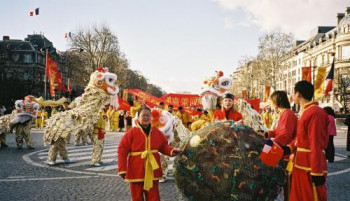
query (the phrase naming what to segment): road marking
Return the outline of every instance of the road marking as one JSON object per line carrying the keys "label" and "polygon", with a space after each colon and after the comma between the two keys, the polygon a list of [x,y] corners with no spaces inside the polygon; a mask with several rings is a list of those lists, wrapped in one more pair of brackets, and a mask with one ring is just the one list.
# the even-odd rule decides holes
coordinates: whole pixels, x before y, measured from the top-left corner
{"label": "road marking", "polygon": [[86,169],[84,170],[93,171],[104,171],[108,170],[117,169],[117,165],[110,165],[106,166],[94,167]]}
{"label": "road marking", "polygon": [[[73,153],[73,154],[69,152],[68,153],[69,158],[72,158],[70,157],[75,158],[73,157],[71,156],[80,156],[89,155],[90,159],[92,155],[92,150],[87,152],[83,152]],[[117,156],[117,151],[114,149],[110,150],[104,150],[103,152],[103,156],[111,156],[109,155]],[[46,159],[48,158],[47,154],[46,156],[41,156],[37,158],[41,159]],[[104,154],[106,153],[110,153],[113,152],[113,154]],[[75,157],[78,158],[80,157]],[[85,157],[84,159],[86,159]]]}
{"label": "road marking", "polygon": [[14,178],[4,179],[0,179],[0,182],[10,182],[27,181],[41,181],[52,180],[56,180],[73,179],[87,179],[99,177],[100,176],[77,176],[73,177],[54,177],[38,178]]}
{"label": "road marking", "polygon": [[339,171],[333,172],[326,175],[328,176],[332,176],[342,174],[349,172],[350,172],[350,168],[349,168],[347,169],[346,169]]}
{"label": "road marking", "polygon": [[50,169],[56,170],[64,172],[75,173],[88,175],[101,176],[107,176],[118,177],[120,176],[116,174],[100,173],[84,171],[80,171],[63,168],[59,167],[51,166],[51,167],[45,164],[35,162],[30,159],[31,156],[36,154],[42,151],[43,150],[39,150],[22,156],[22,159],[26,162],[34,166]]}
{"label": "road marking", "polygon": [[[77,163],[67,164],[66,167],[76,167],[80,166],[89,165],[91,164],[91,161],[87,161],[85,162],[81,162]],[[105,164],[110,163],[118,160],[115,158],[111,158],[113,159],[104,159],[103,162]]]}
{"label": "road marking", "polygon": [[[84,151],[92,151],[93,147],[91,146],[87,148],[85,147],[87,146],[79,146],[84,149],[79,149],[79,147],[75,147],[74,149],[68,149],[66,150],[70,152],[69,153]],[[38,153],[38,155],[47,155],[48,153],[48,151],[43,151],[45,152]],[[104,148],[106,149],[111,148],[117,148],[117,146],[105,146]],[[118,150],[116,149],[115,149],[116,151]]]}

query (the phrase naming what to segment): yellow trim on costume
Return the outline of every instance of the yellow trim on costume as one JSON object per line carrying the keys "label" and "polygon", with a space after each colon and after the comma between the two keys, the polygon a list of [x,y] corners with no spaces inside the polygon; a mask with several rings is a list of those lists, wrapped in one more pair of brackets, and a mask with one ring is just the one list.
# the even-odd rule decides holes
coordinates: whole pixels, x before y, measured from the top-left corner
{"label": "yellow trim on costume", "polygon": [[318,106],[318,102],[316,101],[311,101],[302,106],[301,113],[300,114],[300,118],[302,116],[303,112],[304,112],[308,109],[314,106]]}
{"label": "yellow trim on costume", "polygon": [[121,171],[117,173],[120,175],[121,174],[126,174],[128,172],[124,171]]}
{"label": "yellow trim on costume", "polygon": [[172,149],[170,153],[170,156],[173,156],[173,153],[174,149]]}
{"label": "yellow trim on costume", "polygon": [[[140,152],[130,152],[129,155],[133,156],[142,155],[143,152],[144,154],[144,151]],[[158,150],[150,150],[152,154],[153,153],[158,153]]]}
{"label": "yellow trim on costume", "polygon": [[[311,171],[310,175],[317,176],[324,176],[325,173],[312,173]],[[328,172],[326,171],[325,171],[326,173]]]}
{"label": "yellow trim on costume", "polygon": [[298,164],[294,164],[294,167],[300,169],[307,171],[311,171],[311,168],[297,165]]}
{"label": "yellow trim on costume", "polygon": [[149,135],[147,136],[139,125],[137,125],[146,138],[145,145],[146,146],[145,151],[144,150],[141,154],[141,159],[145,159],[145,176],[143,182],[144,180],[144,185],[143,189],[147,191],[153,187],[153,180],[154,178],[153,171],[159,168],[158,162],[156,160],[153,154],[153,151],[155,150],[151,150],[151,139],[152,127],[151,127]]}
{"label": "yellow trim on costume", "polygon": [[311,150],[309,149],[298,147],[297,146],[297,151],[302,152],[311,152]]}
{"label": "yellow trim on costume", "polygon": [[[126,182],[144,182],[144,179],[125,179]],[[163,178],[161,177],[157,178],[153,178],[153,182],[155,180],[159,180]]]}
{"label": "yellow trim on costume", "polygon": [[312,183],[313,192],[314,196],[314,200],[317,201],[318,201],[317,191],[316,187],[314,183]]}

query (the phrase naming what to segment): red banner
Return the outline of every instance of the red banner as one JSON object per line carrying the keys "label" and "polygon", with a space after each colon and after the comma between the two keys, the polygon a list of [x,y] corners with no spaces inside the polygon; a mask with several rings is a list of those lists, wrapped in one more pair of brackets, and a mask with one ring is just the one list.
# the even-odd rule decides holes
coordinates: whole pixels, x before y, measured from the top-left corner
{"label": "red banner", "polygon": [[308,75],[309,71],[309,67],[302,67],[302,80],[307,80]]}
{"label": "red banner", "polygon": [[[172,103],[167,102],[167,101],[162,99],[164,96],[162,98],[158,98],[149,94],[138,89],[126,89],[124,93],[129,93],[134,95],[138,97],[144,101],[149,107],[153,107],[157,105],[159,105],[160,102],[162,102],[166,105],[170,105],[170,104],[174,105],[175,108],[177,108],[180,106],[186,107],[184,105],[180,105],[182,103],[180,101],[178,101],[180,104]],[[184,108],[187,111],[192,115],[198,115],[202,113],[196,111]],[[191,100],[190,98],[189,101]]]}
{"label": "red banner", "polygon": [[162,98],[163,102],[166,102],[173,105],[177,105],[185,107],[202,107],[201,102],[200,96],[195,94],[174,94],[170,93],[165,95],[160,98],[161,100]]}
{"label": "red banner", "polygon": [[142,99],[149,107],[153,107],[157,105],[159,105],[160,102],[165,102],[161,99],[156,97],[149,94],[138,89],[126,89],[127,93],[129,93],[138,97]]}
{"label": "red banner", "polygon": [[130,110],[130,106],[128,102],[124,100],[119,96],[118,99],[119,106],[118,110],[124,110],[129,111]]}
{"label": "red banner", "polygon": [[270,86],[265,86],[264,100],[264,102],[267,102],[268,98],[269,100],[270,92]]}

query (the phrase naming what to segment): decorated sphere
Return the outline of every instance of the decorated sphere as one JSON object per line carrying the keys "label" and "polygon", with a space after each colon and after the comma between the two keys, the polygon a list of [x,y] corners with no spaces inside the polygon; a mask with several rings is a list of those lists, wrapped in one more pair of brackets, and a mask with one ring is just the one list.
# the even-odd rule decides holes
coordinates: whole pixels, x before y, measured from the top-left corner
{"label": "decorated sphere", "polygon": [[178,188],[184,196],[193,201],[213,200],[241,200],[250,200],[274,200],[281,191],[285,182],[286,175],[285,170],[282,166],[283,160],[274,168],[262,163],[259,157],[264,145],[265,141],[262,136],[258,135],[253,129],[247,126],[240,126],[235,124],[231,121],[226,121],[207,126],[195,132],[185,147],[184,152],[175,159],[174,168],[175,178]]}

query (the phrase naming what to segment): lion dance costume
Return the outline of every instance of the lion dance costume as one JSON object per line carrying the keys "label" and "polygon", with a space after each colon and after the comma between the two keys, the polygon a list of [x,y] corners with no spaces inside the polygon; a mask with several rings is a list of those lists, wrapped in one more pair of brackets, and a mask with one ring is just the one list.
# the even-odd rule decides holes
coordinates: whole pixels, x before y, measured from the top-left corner
{"label": "lion dance costume", "polygon": [[65,147],[67,137],[71,134],[76,134],[80,132],[84,133],[88,133],[93,131],[94,126],[97,122],[104,107],[108,102],[115,107],[113,108],[118,108],[118,96],[119,88],[115,83],[117,79],[117,75],[107,72],[106,68],[100,67],[96,71],[91,74],[89,82],[82,97],[82,99],[79,105],[73,109],[62,112],[53,116],[47,120],[47,124],[44,131],[44,142],[51,145],[50,146],[48,161],[48,165],[55,165],[55,163],[58,152],[66,164],[72,162],[68,157],[67,151]]}

